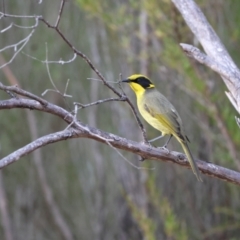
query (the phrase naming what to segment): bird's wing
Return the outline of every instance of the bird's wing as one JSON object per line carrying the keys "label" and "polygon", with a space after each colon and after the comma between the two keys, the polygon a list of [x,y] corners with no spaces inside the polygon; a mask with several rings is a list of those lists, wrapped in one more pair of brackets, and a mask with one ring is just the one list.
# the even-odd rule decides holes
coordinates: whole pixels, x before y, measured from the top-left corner
{"label": "bird's wing", "polygon": [[[144,107],[146,111],[148,111],[150,115],[159,121],[163,126],[163,127],[168,129],[170,133],[176,136],[180,139],[184,141],[187,139],[183,131],[180,117],[177,112],[173,106],[169,108],[169,104],[167,109],[163,103],[163,106],[160,102],[161,106],[161,108],[152,107],[145,103],[145,105]],[[161,111],[158,110],[162,109],[161,110]]]}

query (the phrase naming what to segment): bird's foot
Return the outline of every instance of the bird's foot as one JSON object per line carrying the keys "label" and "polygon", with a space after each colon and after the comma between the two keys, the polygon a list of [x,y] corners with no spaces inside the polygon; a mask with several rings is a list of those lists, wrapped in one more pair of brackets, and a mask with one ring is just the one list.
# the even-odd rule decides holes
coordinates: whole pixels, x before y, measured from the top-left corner
{"label": "bird's foot", "polygon": [[170,151],[167,147],[166,145],[163,145],[161,148],[165,150],[165,152],[166,150],[168,155],[170,153]]}

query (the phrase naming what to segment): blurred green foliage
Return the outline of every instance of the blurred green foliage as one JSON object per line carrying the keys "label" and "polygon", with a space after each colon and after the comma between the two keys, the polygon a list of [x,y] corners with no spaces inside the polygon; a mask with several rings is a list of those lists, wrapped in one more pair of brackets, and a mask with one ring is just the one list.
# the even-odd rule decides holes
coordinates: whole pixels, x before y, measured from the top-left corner
{"label": "blurred green foliage", "polygon": [[[149,239],[183,240],[188,239],[237,239],[240,233],[239,226],[240,191],[239,187],[205,176],[203,185],[197,182],[191,171],[162,162],[139,163],[137,155],[121,152],[127,160],[136,165],[156,170],[140,170],[129,165],[113,148],[87,139],[73,139],[41,148],[42,162],[48,184],[53,194],[53,198],[71,232],[73,239]],[[96,67],[108,81],[116,82],[121,72],[124,78],[133,73],[140,72],[148,75],[179,111],[191,142],[190,147],[197,158],[238,170],[239,143],[239,130],[234,119],[236,113],[224,93],[226,89],[220,77],[205,67],[187,58],[179,47],[179,43],[184,42],[201,47],[184,22],[181,16],[169,0],[114,1],[106,0],[96,1],[76,0],[66,2],[59,27],[69,41],[78,49],[88,56]],[[14,239],[64,239],[61,232],[57,227],[42,190],[38,167],[34,163],[32,153],[12,165],[2,170],[3,180]],[[52,87],[44,60],[55,61],[73,59],[73,53],[63,40],[51,29],[47,28],[43,23],[39,23],[33,36],[23,50],[8,66],[23,88],[38,95]],[[73,109],[73,102],[80,102],[84,104],[114,96],[101,82],[87,79],[97,77],[82,58],[78,57],[68,64],[49,63],[49,72],[58,89],[63,92],[68,78],[70,81],[67,93],[73,97],[64,100],[58,93],[48,92],[44,97],[51,102],[67,109]],[[119,102],[111,102],[79,111],[78,118],[85,123],[136,141],[142,140],[140,131],[127,104]],[[239,18],[240,1],[202,0],[197,2],[223,42],[236,63],[240,63],[240,52],[238,45],[240,39]],[[2,157],[30,142],[32,138],[26,111],[18,110],[1,111],[0,123],[1,133],[0,143]],[[5,1],[5,11],[10,14],[29,15],[41,15],[53,25],[58,15],[60,1],[18,1]],[[67,125],[55,117],[37,112],[32,112],[36,120],[38,137],[64,129]],[[1,34],[0,48],[16,43],[27,35],[31,30],[13,27]],[[29,26],[35,24],[33,20],[25,18],[5,18],[0,18],[0,29],[4,29],[13,22],[22,26]],[[160,134],[145,124],[149,140]],[[7,62],[14,53],[13,48],[1,53]],[[180,145],[173,140],[169,148],[181,151]],[[1,82],[9,84],[10,79],[1,71]],[[129,89],[123,86],[124,90],[135,103],[135,97]],[[0,91],[0,98],[5,100],[8,96]],[[153,144],[160,147],[165,140],[161,140]],[[0,236],[3,236],[4,228],[2,223]]]}

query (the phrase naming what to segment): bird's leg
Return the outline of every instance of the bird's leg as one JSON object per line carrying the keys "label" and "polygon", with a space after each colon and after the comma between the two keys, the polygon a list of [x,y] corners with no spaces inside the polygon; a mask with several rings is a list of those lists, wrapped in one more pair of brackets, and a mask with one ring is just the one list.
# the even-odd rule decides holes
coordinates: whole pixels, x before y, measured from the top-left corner
{"label": "bird's leg", "polygon": [[164,144],[162,148],[166,149],[168,151],[168,155],[170,153],[169,148],[168,150],[167,146],[171,139],[173,135],[171,134],[169,138],[165,144]]}
{"label": "bird's leg", "polygon": [[163,137],[165,136],[161,135],[153,139],[148,141],[150,143],[162,138]]}
{"label": "bird's leg", "polygon": [[[171,139],[173,135],[171,134],[167,141],[162,147],[163,148],[167,150],[169,155],[170,152],[167,147],[167,146]],[[160,139],[166,135],[161,134],[163,135],[158,136],[158,137],[151,140],[149,140],[149,144],[150,143],[159,139]]]}
{"label": "bird's leg", "polygon": [[171,139],[173,135],[171,134],[169,138],[165,144],[164,143],[163,148],[167,148],[167,146]]}

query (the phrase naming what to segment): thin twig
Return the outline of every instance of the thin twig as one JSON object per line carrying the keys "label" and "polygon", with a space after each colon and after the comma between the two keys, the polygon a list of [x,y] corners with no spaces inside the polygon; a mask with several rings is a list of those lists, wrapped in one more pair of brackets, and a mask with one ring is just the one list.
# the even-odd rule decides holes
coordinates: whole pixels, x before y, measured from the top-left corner
{"label": "thin twig", "polygon": [[[76,59],[77,55],[74,53],[72,58],[68,60],[65,60],[67,61],[61,59],[57,61],[58,60],[52,61],[48,60],[47,63],[50,64],[59,64],[63,65],[66,64],[71,63]],[[46,64],[46,60],[41,60],[26,53],[22,51],[22,55],[23,54],[32,59],[40,62]]]}
{"label": "thin twig", "polygon": [[[87,80],[99,81],[102,82],[102,80],[101,79],[93,78],[87,78]],[[118,81],[107,81],[105,82],[117,84],[120,82]]]}
{"label": "thin twig", "polygon": [[39,19],[43,17],[40,15],[21,15],[7,14],[3,12],[0,12],[0,19],[3,17],[19,18],[32,18],[37,19],[35,18]]}
{"label": "thin twig", "polygon": [[[84,54],[80,51],[75,48],[71,43],[58,28],[58,27],[52,25],[47,22],[44,18],[40,18],[40,20],[44,23],[50,28],[55,29],[55,30],[61,37],[66,43],[73,51],[75,53],[86,61],[90,67],[98,76],[102,81],[104,85],[108,87],[111,90],[118,96],[121,98],[122,96],[123,95],[119,92],[107,82],[103,76],[99,71],[93,64],[89,58]],[[133,113],[142,132],[145,144],[146,143],[148,143],[146,135],[146,131],[144,128],[143,124],[142,124],[140,119],[137,114],[137,112],[130,100],[127,98],[126,97],[126,101],[129,105]]]}
{"label": "thin twig", "polygon": [[66,94],[70,80],[71,79],[68,79],[66,84],[63,96],[66,97],[72,98],[72,95],[70,95]]}
{"label": "thin twig", "polygon": [[[10,60],[4,64],[0,66],[0,69],[4,67],[8,64],[12,62],[20,51],[22,50],[29,41],[35,31],[35,28],[34,28],[27,37],[23,39],[17,43],[12,45],[10,45],[6,47],[1,49],[0,52],[1,52],[9,48],[14,48],[14,50],[15,52]],[[35,26],[39,25],[38,24],[38,20],[36,17],[36,22]],[[17,49],[20,44],[22,44],[19,49]]]}
{"label": "thin twig", "polygon": [[[72,234],[68,225],[61,213],[57,204],[54,199],[51,187],[50,187],[46,177],[46,173],[42,163],[42,152],[39,148],[38,150],[34,151],[32,157],[38,174],[39,180],[40,185],[44,194],[43,193],[43,197],[52,216],[55,223],[63,237],[67,240],[71,240],[73,239]],[[30,132],[31,136],[31,140],[33,141],[38,138],[38,126],[34,112],[27,109],[25,109],[25,110],[27,117],[28,125]],[[21,86],[18,80],[14,75],[9,66],[5,66],[7,67],[3,68],[3,72],[8,80],[10,84]],[[4,63],[5,62],[4,58],[0,55],[0,61]],[[6,240],[8,240],[13,239],[13,238],[6,237]],[[0,195],[2,198],[2,192]],[[5,208],[7,209],[6,205]]]}
{"label": "thin twig", "polygon": [[98,76],[108,88],[114,92],[117,96],[121,97],[121,95],[118,91],[109,84],[108,83],[103,76],[93,64],[89,58],[84,54],[80,51],[75,48],[71,43],[58,28],[59,27],[56,27],[47,22],[43,17],[40,17],[39,19],[50,28],[54,29],[66,43],[73,51],[75,53],[86,61],[90,67]]}
{"label": "thin twig", "polygon": [[[181,159],[178,157],[183,155],[177,152],[172,151],[168,153],[161,149],[147,146],[130,140],[125,139],[113,134],[104,132],[99,129],[87,126],[82,123],[78,121],[77,123],[73,124],[74,129],[71,128],[60,132],[56,132],[37,139],[23,147],[19,149],[5,157],[0,160],[0,169],[18,160],[22,157],[43,146],[53,143],[71,138],[83,137],[84,138],[91,138],[103,143],[109,145],[109,143],[116,148],[125,150],[129,151],[139,155],[147,159],[167,161],[180,165],[187,168],[190,168],[189,162],[185,159]],[[208,163],[204,161],[197,160],[198,169],[199,168],[203,174],[230,182],[235,184],[240,185],[240,173],[217,165]],[[15,102],[18,105],[20,100],[14,101],[15,99],[5,100],[2,106],[6,109],[6,102]],[[40,107],[36,105],[32,105],[31,109],[32,108],[36,107],[37,110]],[[16,107],[23,107],[25,106],[16,105]],[[26,103],[25,108],[30,107]],[[53,108],[58,107],[53,105]],[[33,101],[32,99],[27,101]]]}
{"label": "thin twig", "polygon": [[122,98],[111,98],[100,100],[87,104],[83,104],[76,102],[74,102],[74,105],[81,106],[77,109],[80,109],[88,107],[95,105],[96,105],[107,102],[114,101],[126,101],[126,97],[124,96],[120,97]]}
{"label": "thin twig", "polygon": [[[73,113],[73,117],[72,122],[68,124],[68,126],[63,130],[69,130],[67,129],[71,128],[74,123],[77,123],[77,117],[78,109],[77,105],[75,105]],[[65,120],[67,116],[63,119]]]}
{"label": "thin twig", "polygon": [[[204,59],[204,64],[211,67],[215,71],[219,73],[232,96],[235,103],[234,105],[237,106],[237,110],[240,114],[240,92],[239,88],[240,76],[240,71],[230,56],[225,47],[213,29],[200,9],[197,5],[194,0],[171,0],[180,12],[182,16],[193,33],[202,46],[207,55],[206,55],[201,59],[201,57],[197,59],[198,55],[197,52],[191,51],[192,56],[200,62]],[[206,62],[206,56],[208,57]],[[183,47],[183,44],[180,46]]]}
{"label": "thin twig", "polygon": [[[56,86],[52,78],[49,67],[48,60],[48,46],[46,42],[46,58],[45,62],[48,75],[51,83],[54,88],[55,89],[47,89],[42,93],[42,97],[43,96],[48,92],[50,91],[55,92],[61,95],[63,98],[66,104],[67,104],[66,99],[65,101],[65,97],[71,97],[69,98],[73,97],[70,95],[66,95],[64,91],[64,94],[61,93]],[[65,91],[66,91],[68,84],[69,81],[68,80],[65,87]]]}
{"label": "thin twig", "polygon": [[135,168],[139,170],[155,170],[154,166],[153,168],[139,167],[135,165],[126,158],[125,158],[121,152],[117,149],[108,141],[106,141],[107,144],[117,152],[117,154],[121,156],[121,158],[125,161],[130,165]]}
{"label": "thin twig", "polygon": [[50,81],[56,92],[60,93],[60,92],[56,86],[51,76],[50,69],[49,71],[48,58],[48,46],[46,42],[46,67],[49,79],[50,79]]}
{"label": "thin twig", "polygon": [[55,28],[58,28],[59,23],[61,18],[65,3],[65,0],[62,0],[61,3],[59,11],[58,17],[55,24]]}
{"label": "thin twig", "polygon": [[3,33],[12,28],[13,23],[12,22],[9,26],[1,30],[0,33]]}

